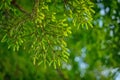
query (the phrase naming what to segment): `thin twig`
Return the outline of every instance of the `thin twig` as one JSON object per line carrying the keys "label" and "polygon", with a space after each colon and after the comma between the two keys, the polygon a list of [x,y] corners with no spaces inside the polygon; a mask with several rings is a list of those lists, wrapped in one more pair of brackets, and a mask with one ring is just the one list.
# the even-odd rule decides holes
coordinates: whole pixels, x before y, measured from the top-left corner
{"label": "thin twig", "polygon": [[24,8],[17,4],[16,0],[12,0],[11,3],[11,4],[21,11],[22,12],[26,14],[28,14],[28,13]]}
{"label": "thin twig", "polygon": [[64,79],[62,80],[68,80],[62,72],[61,70],[57,69],[57,71],[60,77]]}

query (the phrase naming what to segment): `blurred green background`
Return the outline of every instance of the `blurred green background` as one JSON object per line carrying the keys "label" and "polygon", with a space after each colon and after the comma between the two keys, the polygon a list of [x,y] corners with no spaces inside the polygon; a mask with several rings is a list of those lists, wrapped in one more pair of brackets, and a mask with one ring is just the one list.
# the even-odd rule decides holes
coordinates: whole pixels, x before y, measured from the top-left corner
{"label": "blurred green background", "polygon": [[[62,66],[55,69],[52,67],[43,68],[43,66],[34,66],[32,62],[30,54],[26,54],[26,52],[21,48],[17,53],[13,53],[12,50],[7,48],[7,43],[2,43],[0,42],[0,80],[120,80],[120,0],[92,0],[95,5],[93,9],[95,10],[95,14],[92,15],[94,19],[92,23],[93,24],[93,28],[89,28],[88,30],[81,28],[77,30],[76,29],[72,29],[72,35],[66,40],[68,45],[70,56],[68,62],[69,63],[63,63]],[[18,3],[26,8],[27,11],[31,12],[31,8],[33,4],[33,0],[18,0]],[[0,35],[0,40],[2,39],[2,32]]]}

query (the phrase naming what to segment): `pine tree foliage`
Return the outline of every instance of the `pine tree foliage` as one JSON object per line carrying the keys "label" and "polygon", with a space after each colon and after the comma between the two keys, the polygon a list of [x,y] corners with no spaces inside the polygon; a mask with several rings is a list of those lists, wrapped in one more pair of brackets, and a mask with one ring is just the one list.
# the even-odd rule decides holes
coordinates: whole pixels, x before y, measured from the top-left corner
{"label": "pine tree foliage", "polygon": [[[25,52],[30,53],[33,59],[33,63],[37,65],[43,64],[46,65],[53,65],[55,69],[58,65],[59,67],[64,60],[66,63],[69,56],[69,49],[67,48],[67,44],[65,40],[70,36],[72,28],[76,28],[76,29],[82,26],[84,27],[85,26],[88,30],[88,26],[91,26],[92,28],[91,20],[92,22],[92,15],[94,12],[92,8],[93,7],[93,3],[89,0],[29,0],[24,1],[16,0],[1,0],[0,3],[0,36],[1,42],[9,44],[8,45],[8,49],[12,49],[14,54],[14,52],[18,52],[19,50],[24,49]],[[31,3],[31,4],[30,4],[21,5],[20,2],[28,2],[30,3],[29,1],[31,1]]]}

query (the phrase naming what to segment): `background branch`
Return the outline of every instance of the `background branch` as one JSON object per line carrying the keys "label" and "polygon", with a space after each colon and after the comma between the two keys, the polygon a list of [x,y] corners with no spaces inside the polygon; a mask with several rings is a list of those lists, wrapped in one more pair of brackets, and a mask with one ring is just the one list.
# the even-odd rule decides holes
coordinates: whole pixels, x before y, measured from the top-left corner
{"label": "background branch", "polygon": [[28,14],[28,13],[24,8],[17,4],[16,0],[12,0],[11,3],[11,4],[21,11],[22,12],[26,14]]}

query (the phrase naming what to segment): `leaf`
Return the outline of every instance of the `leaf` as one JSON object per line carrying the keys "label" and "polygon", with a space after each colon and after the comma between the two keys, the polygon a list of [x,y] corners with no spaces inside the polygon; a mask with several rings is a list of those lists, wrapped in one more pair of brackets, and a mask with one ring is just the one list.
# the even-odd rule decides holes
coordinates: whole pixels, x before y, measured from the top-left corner
{"label": "leaf", "polygon": [[64,23],[63,26],[67,26],[69,25]]}
{"label": "leaf", "polygon": [[56,62],[54,60],[53,65],[56,70]]}
{"label": "leaf", "polygon": [[63,57],[62,56],[62,60],[66,62],[69,60],[67,59]]}
{"label": "leaf", "polygon": [[52,61],[50,61],[49,65],[50,67],[53,62],[53,59]]}
{"label": "leaf", "polygon": [[67,32],[65,30],[63,34],[65,35],[63,36],[68,36]]}
{"label": "leaf", "polygon": [[14,31],[13,27],[10,31],[10,36],[13,36],[14,32],[12,31]]}
{"label": "leaf", "polygon": [[64,51],[64,55],[70,56],[70,54],[66,51]]}
{"label": "leaf", "polygon": [[18,52],[19,48],[19,44],[20,43],[16,42],[16,49]]}
{"label": "leaf", "polygon": [[19,39],[19,43],[22,44],[23,42],[23,41],[20,37]]}
{"label": "leaf", "polygon": [[64,54],[63,53],[63,57],[67,59],[68,59],[68,56]]}
{"label": "leaf", "polygon": [[62,39],[62,44],[65,46],[67,46],[67,43],[63,40]]}
{"label": "leaf", "polygon": [[9,44],[8,49],[10,49],[11,45],[10,46]]}
{"label": "leaf", "polygon": [[5,42],[6,40],[7,34],[5,34],[2,39],[1,42]]}
{"label": "leaf", "polygon": [[[93,13],[94,13],[96,12],[92,9],[89,10]],[[93,6],[92,5],[92,7],[93,7]]]}
{"label": "leaf", "polygon": [[41,60],[38,64],[38,66],[42,64],[44,62],[42,61]]}
{"label": "leaf", "polygon": [[93,26],[89,21],[88,24],[89,24],[92,29],[93,27]]}
{"label": "leaf", "polygon": [[73,33],[71,31],[71,27],[68,27],[67,30],[68,34],[69,34]]}
{"label": "leaf", "polygon": [[33,63],[35,66],[36,62],[36,57],[34,57],[33,59]]}
{"label": "leaf", "polygon": [[18,52],[19,48],[19,45],[16,45],[16,49]]}
{"label": "leaf", "polygon": [[84,28],[84,24],[80,25],[83,27],[81,28]]}
{"label": "leaf", "polygon": [[88,31],[88,26],[86,22],[85,26]]}
{"label": "leaf", "polygon": [[58,66],[60,66],[61,65],[60,60],[59,58],[58,60]]}

